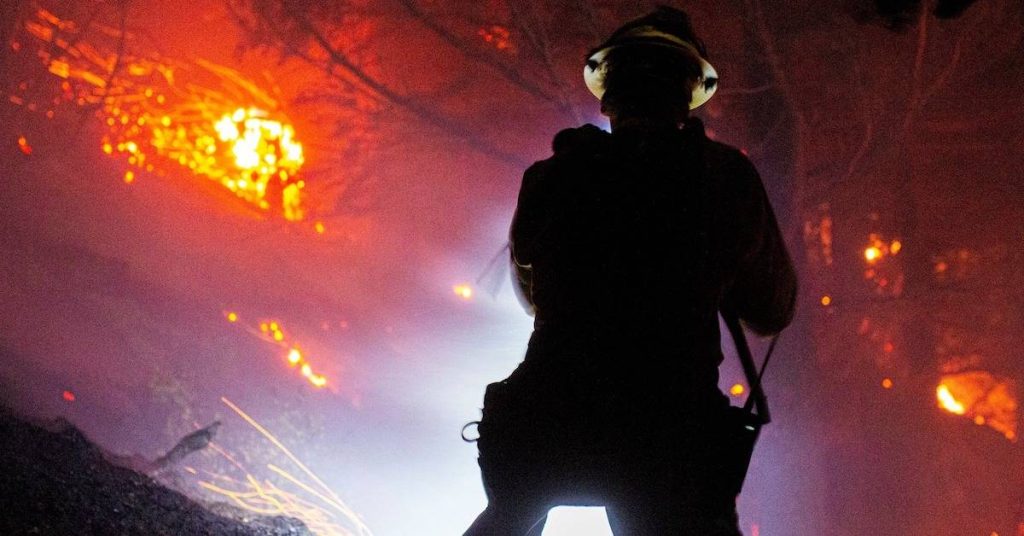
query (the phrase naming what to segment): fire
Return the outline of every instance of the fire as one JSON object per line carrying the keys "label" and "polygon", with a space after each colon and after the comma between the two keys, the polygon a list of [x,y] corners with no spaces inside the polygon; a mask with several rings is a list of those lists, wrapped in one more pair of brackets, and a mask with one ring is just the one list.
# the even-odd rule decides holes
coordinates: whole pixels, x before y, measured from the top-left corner
{"label": "fire", "polygon": [[[84,38],[79,26],[42,9],[24,27],[31,36],[42,42],[38,55],[50,73],[60,79],[60,96],[55,100],[93,109],[107,129],[99,144],[104,154],[124,160],[129,169],[124,173],[124,183],[132,184],[138,177],[136,170],[162,173],[172,167],[183,168],[196,176],[212,180],[255,207],[281,214],[287,221],[300,221],[307,215],[303,205],[304,180],[298,175],[306,157],[292,125],[276,110],[277,102],[235,71],[200,59],[185,64],[152,54],[137,56],[108,50]],[[218,80],[220,87],[208,87],[189,81],[189,73]],[[99,35],[125,37],[115,28],[103,28]],[[18,144],[27,155],[32,149],[22,137]],[[111,73],[111,58],[117,57],[118,69]],[[10,100],[16,104],[25,100],[13,94]]]}
{"label": "fire", "polygon": [[967,412],[965,406],[956,399],[949,390],[948,386],[944,384],[940,384],[937,388],[936,393],[938,401],[940,407],[952,413],[959,415],[963,415]]}
{"label": "fire", "polygon": [[730,394],[734,396],[741,396],[745,392],[745,388],[743,384],[738,383],[733,385],[730,389]]}
{"label": "fire", "polygon": [[[286,219],[296,221],[304,219],[300,191],[304,185],[304,181],[289,181],[304,163],[303,146],[295,140],[294,127],[268,118],[268,112],[255,108],[238,108],[229,114],[225,112],[213,126],[223,147],[204,137],[202,151],[211,156],[224,150],[232,156],[235,172],[227,172],[218,177],[224,186],[238,195],[263,207],[267,204],[266,197],[276,197]],[[219,175],[208,170],[206,174]]]}
{"label": "fire", "polygon": [[963,416],[970,419],[977,424],[987,426],[1000,433],[1010,440],[1016,440],[1018,402],[1015,397],[1013,387],[1009,381],[1001,379],[985,371],[972,371],[944,375],[936,389],[936,396],[939,407],[953,414]]}
{"label": "fire", "polygon": [[271,320],[262,321],[256,326],[247,326],[240,322],[240,316],[234,312],[226,312],[225,317],[229,323],[240,324],[249,332],[266,341],[286,349],[285,358],[290,367],[298,369],[305,380],[316,388],[326,387],[328,383],[326,376],[316,372],[301,349],[297,344],[289,342],[287,337],[282,327],[277,321]]}

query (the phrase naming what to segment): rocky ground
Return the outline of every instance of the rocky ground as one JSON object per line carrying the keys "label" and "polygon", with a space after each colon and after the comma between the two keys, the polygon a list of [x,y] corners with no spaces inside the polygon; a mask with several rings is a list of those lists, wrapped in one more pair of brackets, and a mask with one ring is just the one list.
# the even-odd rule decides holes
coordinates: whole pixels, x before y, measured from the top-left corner
{"label": "rocky ground", "polygon": [[216,514],[182,494],[164,487],[146,475],[110,463],[101,450],[90,442],[75,428],[67,424],[42,427],[18,418],[0,408],[0,535],[38,534],[43,535],[87,534],[104,535],[194,535],[275,536],[311,534],[300,521],[289,518],[263,518],[247,522]]}

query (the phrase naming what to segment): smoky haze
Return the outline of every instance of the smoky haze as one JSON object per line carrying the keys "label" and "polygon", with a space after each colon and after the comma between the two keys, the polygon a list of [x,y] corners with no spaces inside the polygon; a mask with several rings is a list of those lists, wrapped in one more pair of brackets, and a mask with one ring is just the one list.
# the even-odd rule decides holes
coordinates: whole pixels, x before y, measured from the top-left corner
{"label": "smoky haze", "polygon": [[[473,447],[458,437],[462,424],[478,418],[484,386],[507,375],[521,359],[532,325],[507,286],[504,264],[490,262],[504,245],[523,169],[548,155],[550,138],[561,129],[587,122],[607,126],[579,76],[583,54],[620,23],[654,7],[603,2],[487,3],[345,2],[326,7],[283,2],[137,2],[41,3],[59,18],[126,28],[131,40],[83,34],[107,52],[227,67],[279,103],[273,117],[288,121],[304,148],[305,218],[291,222],[273,207],[265,211],[165,156],[152,171],[128,165],[125,154],[104,154],[105,111],[70,101],[49,105],[63,80],[34,54],[44,46],[24,30],[39,6],[14,1],[5,44],[0,157],[0,400],[23,414],[67,418],[106,450],[156,459],[184,435],[220,419],[216,442],[254,472],[288,462],[221,399],[229,400],[276,434],[379,535],[461,533],[485,503]],[[1018,1],[979,1],[954,20],[937,20],[928,7],[902,12],[899,25],[854,2],[773,6],[756,1],[686,4],[722,75],[721,93],[697,113],[715,138],[745,150],[761,172],[802,277],[798,322],[784,334],[765,382],[776,419],[759,445],[739,511],[746,535],[1015,534],[1024,526],[1019,431],[1021,303],[1024,221],[1020,131],[1024,13]],[[598,510],[558,512],[546,535],[607,533]],[[190,468],[240,477],[222,456],[208,449],[189,458]],[[937,407],[936,386],[945,381],[963,401],[976,401],[959,416]],[[219,499],[182,470],[174,482],[198,498]],[[288,357],[294,347],[327,384],[317,388]],[[314,28],[358,69],[345,69],[309,34]],[[728,351],[722,388],[744,383]],[[195,86],[220,87],[197,74]]]}

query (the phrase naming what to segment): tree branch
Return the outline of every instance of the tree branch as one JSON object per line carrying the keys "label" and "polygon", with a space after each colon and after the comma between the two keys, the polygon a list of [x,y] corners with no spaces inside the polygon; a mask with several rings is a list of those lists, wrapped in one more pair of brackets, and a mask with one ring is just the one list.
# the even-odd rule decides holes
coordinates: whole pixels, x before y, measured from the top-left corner
{"label": "tree branch", "polygon": [[[527,165],[527,161],[518,155],[505,151],[492,144],[479,139],[479,133],[463,125],[457,123],[412,99],[397,93],[353,63],[346,55],[333,46],[327,38],[313,26],[300,9],[289,9],[290,15],[304,32],[308,33],[327,55],[331,64],[340,67],[371,91],[387,101],[415,115],[426,123],[436,127],[465,142],[471,147],[500,161],[521,167]],[[335,75],[332,68],[331,74]]]}
{"label": "tree branch", "polygon": [[572,115],[572,110],[568,107],[555,96],[531,81],[525,78],[516,70],[507,65],[495,61],[490,54],[485,54],[475,47],[470,46],[436,21],[433,17],[418,7],[414,0],[399,0],[409,13],[415,17],[420,23],[440,37],[444,41],[469,59],[493,69],[508,81],[533,96],[555,105],[561,112]]}

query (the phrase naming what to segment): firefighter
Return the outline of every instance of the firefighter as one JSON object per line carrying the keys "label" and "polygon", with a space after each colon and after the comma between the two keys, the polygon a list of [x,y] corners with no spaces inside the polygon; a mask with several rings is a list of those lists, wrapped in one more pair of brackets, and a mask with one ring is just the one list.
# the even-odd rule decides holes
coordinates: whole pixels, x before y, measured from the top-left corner
{"label": "firefighter", "polygon": [[741,151],[706,138],[701,122],[688,113],[708,100],[717,89],[718,77],[685,12],[665,7],[621,27],[588,55],[583,75],[611,122],[611,134],[591,125],[561,131],[553,141],[553,156],[534,164],[525,172],[509,239],[521,297],[536,321],[525,358],[508,379],[488,386],[480,428],[479,461],[489,504],[465,534],[470,535],[521,535],[542,527],[548,509],[558,505],[604,505],[615,535],[739,536],[735,489],[713,468],[722,467],[728,398],[717,388],[721,354],[718,312],[730,310],[757,334],[777,334],[792,321],[797,279],[759,175]]}

